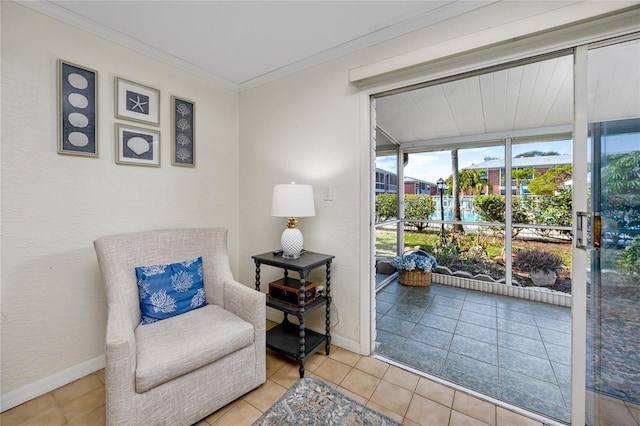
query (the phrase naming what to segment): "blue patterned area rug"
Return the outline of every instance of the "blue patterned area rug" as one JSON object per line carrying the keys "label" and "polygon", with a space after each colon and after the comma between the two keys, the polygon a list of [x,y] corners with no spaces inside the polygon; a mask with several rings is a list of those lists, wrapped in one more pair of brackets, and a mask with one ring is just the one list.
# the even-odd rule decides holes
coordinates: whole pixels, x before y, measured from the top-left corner
{"label": "blue patterned area rug", "polygon": [[401,424],[363,405],[340,392],[330,385],[321,380],[314,378],[304,378],[299,380],[268,410],[255,422],[253,426],[334,425],[363,425],[402,426]]}

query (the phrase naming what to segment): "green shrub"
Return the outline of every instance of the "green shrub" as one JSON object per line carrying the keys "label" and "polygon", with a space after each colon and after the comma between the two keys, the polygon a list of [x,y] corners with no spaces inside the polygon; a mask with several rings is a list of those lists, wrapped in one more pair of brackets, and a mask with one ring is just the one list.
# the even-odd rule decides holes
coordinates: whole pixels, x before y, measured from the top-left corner
{"label": "green shrub", "polygon": [[622,253],[620,258],[617,263],[622,273],[626,275],[640,275],[640,236],[636,236],[631,243],[631,244],[626,247]]}
{"label": "green shrub", "polygon": [[[426,220],[435,210],[435,203],[433,199],[430,195],[425,195],[409,194],[405,196],[405,209],[404,213],[405,219],[419,219]],[[415,227],[418,232],[422,232],[426,228],[428,224],[424,222],[406,222],[410,225]]]}
{"label": "green shrub", "polygon": [[[480,217],[483,221],[492,222],[505,223],[506,198],[503,196],[491,194],[476,196],[473,201],[474,206]],[[526,224],[531,223],[527,210],[523,205],[521,199],[513,197],[512,202],[512,223],[517,223]],[[512,235],[515,236],[523,229],[521,228],[512,228]],[[501,227],[500,230],[504,232],[504,227]]]}
{"label": "green shrub", "polygon": [[381,194],[377,194],[375,200],[375,211],[376,223],[383,222],[387,220],[397,218],[397,194],[387,193],[383,193]]}
{"label": "green shrub", "polygon": [[504,223],[505,219],[505,210],[506,206],[504,197],[497,195],[479,195],[474,198],[473,204],[480,217],[483,221]]}

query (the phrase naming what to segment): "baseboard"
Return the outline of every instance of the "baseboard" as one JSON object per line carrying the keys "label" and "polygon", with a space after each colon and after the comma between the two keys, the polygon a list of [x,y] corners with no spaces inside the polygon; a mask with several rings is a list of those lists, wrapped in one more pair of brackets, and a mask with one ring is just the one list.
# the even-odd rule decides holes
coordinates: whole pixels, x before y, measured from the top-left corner
{"label": "baseboard", "polygon": [[341,336],[332,334],[331,337],[331,343],[334,345],[357,354],[364,355],[369,355],[367,354],[363,354],[360,343],[345,338]]}
{"label": "baseboard", "polygon": [[99,370],[105,367],[105,355],[101,355],[97,357],[81,363],[22,387],[13,391],[1,394],[0,399],[0,412],[3,412],[65,385]]}

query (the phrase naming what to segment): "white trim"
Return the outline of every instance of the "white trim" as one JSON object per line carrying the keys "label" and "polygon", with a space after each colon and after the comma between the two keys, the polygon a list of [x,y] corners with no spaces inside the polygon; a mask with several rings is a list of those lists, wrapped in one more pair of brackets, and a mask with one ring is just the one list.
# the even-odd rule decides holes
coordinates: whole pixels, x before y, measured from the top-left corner
{"label": "white trim", "polygon": [[0,412],[3,412],[63,386],[97,371],[105,367],[106,361],[105,354],[99,356],[68,368],[36,381],[15,390],[3,393],[0,398]]}
{"label": "white trim", "polygon": [[[638,19],[640,8],[636,7],[622,13],[544,33],[532,35],[495,48],[489,47],[478,52],[469,52],[429,64],[428,68],[417,66],[411,70],[400,70],[396,73],[382,73],[380,69],[369,79],[349,80],[361,88],[361,96],[374,96],[381,93],[443,78],[448,78],[459,74],[559,50],[579,46],[585,43],[592,43],[639,31]],[[571,299],[572,313],[572,424],[584,424],[585,401],[586,331],[586,283],[586,256],[585,252],[573,249],[573,282],[575,283]],[[587,120],[586,114],[587,102],[586,75],[585,64],[574,64],[575,79],[580,80],[574,92],[574,110],[574,150],[573,154],[574,174],[580,181],[574,187],[580,187],[586,191],[586,161],[578,162],[578,157],[586,160]],[[586,196],[578,197],[574,191],[574,211],[586,210]],[[362,140],[370,140],[370,129],[361,122]],[[374,327],[376,323],[372,321],[368,324],[361,323],[362,327]],[[369,318],[362,313],[360,318]],[[372,253],[363,251],[363,255]],[[361,117],[369,116],[361,113]],[[362,310],[364,301],[360,306]]]}
{"label": "white trim", "polygon": [[[505,141],[505,205],[506,211],[512,214],[505,214],[505,230],[513,230],[513,220],[512,216],[513,210],[513,196],[512,191],[506,189],[506,182],[512,182],[512,144],[513,140],[509,137]],[[513,236],[512,232],[505,232],[505,259],[505,281],[511,285],[513,277],[512,262],[513,264],[512,249],[512,240]]]}
{"label": "white trim", "polygon": [[136,52],[170,65],[230,90],[237,92],[239,88],[237,84],[193,64],[178,58],[163,51],[138,40],[116,31],[100,23],[70,11],[50,1],[17,1],[16,3],[87,32],[108,41],[112,42]]}
{"label": "white trim", "polygon": [[[331,334],[331,344],[349,351],[363,355],[368,355],[368,353],[362,352],[361,348],[361,344],[352,340],[343,337],[339,335],[335,335]],[[324,350],[321,348],[318,353],[324,354]]]}
{"label": "white trim", "polygon": [[415,17],[390,26],[337,46],[315,55],[238,84],[238,91],[242,92],[286,76],[372,46],[416,30],[433,25],[447,19],[454,19],[462,13],[467,13],[475,9],[480,8],[497,0],[477,0],[473,2],[451,2],[425,15],[419,15]]}
{"label": "white trim", "polygon": [[238,93],[332,60],[385,41],[442,21],[490,4],[496,0],[480,0],[472,2],[454,2],[448,3],[436,10],[410,18],[334,47],[309,57],[239,83],[220,76],[212,72],[110,28],[102,24],[79,15],[49,0],[42,1],[15,1],[31,9],[71,25],[142,54],[156,59]]}
{"label": "white trim", "polygon": [[[572,411],[571,416],[572,424],[585,424],[586,410],[586,337],[587,293],[588,255],[587,251],[576,248],[574,243],[572,250],[572,291],[573,302],[572,309],[571,400]],[[588,212],[588,184],[587,180],[588,164],[587,152],[588,136],[588,103],[587,46],[576,47],[574,54],[574,100],[573,111],[574,115],[573,146],[573,168],[572,172],[573,186],[572,217],[576,218],[578,211]],[[577,219],[572,222],[573,236],[577,235]]]}
{"label": "white trim", "polygon": [[359,284],[359,294],[360,302],[358,324],[360,345],[358,353],[369,355],[373,352],[373,343],[375,334],[375,330],[370,327],[375,318],[375,262],[372,254],[375,250],[375,233],[371,230],[374,222],[375,206],[371,194],[375,193],[375,128],[376,122],[374,105],[369,95],[361,92],[359,100],[360,106],[360,124],[367,127],[360,132],[361,137],[359,145],[360,149],[360,217],[367,219],[359,221],[360,227],[359,232],[361,236],[359,243],[359,252],[367,255],[360,256]]}
{"label": "white trim", "polygon": [[[634,1],[629,2],[586,2],[574,3],[567,6],[523,19],[490,28],[454,39],[449,40],[350,70],[349,75],[349,81],[354,84],[365,85],[381,77],[388,76],[446,58],[467,53],[502,43],[507,43],[515,39],[529,37],[533,34],[553,30],[559,27],[575,24],[628,7],[638,4]],[[586,42],[586,40],[579,40],[571,39],[569,46]],[[566,47],[567,43],[555,42],[552,50],[559,50],[562,43]],[[580,34],[571,34],[575,38]],[[593,26],[589,21],[586,26]]]}

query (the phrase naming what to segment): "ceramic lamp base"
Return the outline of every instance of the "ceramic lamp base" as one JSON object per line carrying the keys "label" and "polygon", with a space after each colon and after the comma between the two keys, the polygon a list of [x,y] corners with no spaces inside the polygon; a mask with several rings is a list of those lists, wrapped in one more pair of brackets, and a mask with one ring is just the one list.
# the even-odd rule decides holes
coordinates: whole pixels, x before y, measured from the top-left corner
{"label": "ceramic lamp base", "polygon": [[283,252],[282,257],[285,258],[299,258],[301,252],[303,248],[303,238],[302,234],[299,229],[295,228],[286,228],[282,234],[281,239],[281,244]]}

